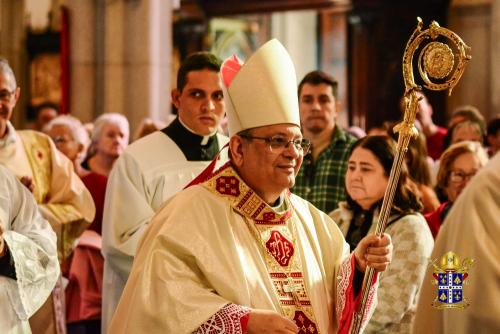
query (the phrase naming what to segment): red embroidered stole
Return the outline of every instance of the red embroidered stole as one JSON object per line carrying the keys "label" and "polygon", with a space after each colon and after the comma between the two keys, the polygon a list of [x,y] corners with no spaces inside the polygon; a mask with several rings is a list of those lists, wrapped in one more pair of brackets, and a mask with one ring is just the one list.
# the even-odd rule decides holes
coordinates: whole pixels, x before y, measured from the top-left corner
{"label": "red embroidered stole", "polygon": [[274,287],[274,291],[279,300],[284,315],[290,319],[293,319],[299,328],[299,333],[304,334],[319,333],[316,323],[314,314],[306,288],[299,251],[295,248],[297,244],[297,231],[291,220],[293,209],[290,199],[290,192],[286,193],[285,199],[287,210],[281,213],[277,212],[259,197],[239,176],[229,163],[222,167],[210,178],[201,185],[229,201],[234,209],[246,218],[250,231],[265,253],[264,256],[268,273]]}

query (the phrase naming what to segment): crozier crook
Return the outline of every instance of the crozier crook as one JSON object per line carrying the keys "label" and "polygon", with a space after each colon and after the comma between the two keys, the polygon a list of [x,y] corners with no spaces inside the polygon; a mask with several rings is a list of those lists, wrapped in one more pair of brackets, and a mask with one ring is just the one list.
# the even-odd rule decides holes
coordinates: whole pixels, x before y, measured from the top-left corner
{"label": "crozier crook", "polygon": [[[376,227],[376,235],[380,236],[384,233],[388,219],[390,215],[393,201],[401,170],[410,140],[418,135],[418,131],[414,125],[417,110],[418,100],[417,92],[421,92],[423,88],[438,91],[448,89],[450,95],[454,86],[458,83],[471,56],[466,54],[470,49],[457,34],[441,26],[433,20],[428,29],[422,31],[423,24],[421,19],[417,17],[418,25],[407,43],[403,57],[403,74],[405,86],[404,100],[405,106],[403,121],[394,127],[394,133],[399,133],[396,155],[392,166],[379,217]],[[359,309],[353,316],[350,334],[357,334],[361,332],[363,320],[368,300],[369,291],[375,275],[375,269],[367,267],[363,280],[361,301]],[[423,82],[419,86],[415,81],[413,71],[413,58],[418,51],[418,71]]]}

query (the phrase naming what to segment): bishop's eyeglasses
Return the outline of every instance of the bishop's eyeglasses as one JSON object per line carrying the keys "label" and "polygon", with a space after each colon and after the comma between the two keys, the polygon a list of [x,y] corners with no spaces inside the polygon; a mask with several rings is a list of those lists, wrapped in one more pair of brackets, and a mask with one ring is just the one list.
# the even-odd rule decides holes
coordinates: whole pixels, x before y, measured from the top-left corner
{"label": "bishop's eyeglasses", "polygon": [[300,154],[304,155],[308,153],[311,146],[310,140],[304,138],[298,139],[288,140],[288,139],[280,135],[269,137],[261,137],[253,136],[245,134],[241,134],[240,136],[247,139],[256,140],[262,140],[266,142],[269,146],[271,152],[276,153],[280,153],[289,147],[290,144],[293,144],[295,148]]}

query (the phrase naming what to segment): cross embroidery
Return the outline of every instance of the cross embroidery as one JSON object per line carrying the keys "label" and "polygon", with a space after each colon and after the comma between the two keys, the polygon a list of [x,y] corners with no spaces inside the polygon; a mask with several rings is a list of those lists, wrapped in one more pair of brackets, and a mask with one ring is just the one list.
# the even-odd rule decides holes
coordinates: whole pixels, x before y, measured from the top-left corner
{"label": "cross embroidery", "polygon": [[293,293],[297,291],[301,287],[300,284],[295,284],[290,276],[289,278],[288,276],[288,280],[287,284],[284,284],[283,287],[283,291],[287,293]]}
{"label": "cross embroidery", "polygon": [[296,306],[300,308],[301,307],[301,303],[299,297],[297,293],[301,287],[300,283],[299,285],[294,283],[292,278],[288,276],[287,280],[288,280],[287,284],[283,284],[283,291],[292,295],[292,297]]}

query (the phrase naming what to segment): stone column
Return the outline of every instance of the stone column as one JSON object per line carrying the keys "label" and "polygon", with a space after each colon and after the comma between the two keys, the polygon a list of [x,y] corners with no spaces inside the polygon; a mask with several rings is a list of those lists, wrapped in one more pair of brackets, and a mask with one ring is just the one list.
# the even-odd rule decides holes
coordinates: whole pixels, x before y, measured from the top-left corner
{"label": "stone column", "polygon": [[271,33],[272,37],[278,39],[282,43],[289,53],[295,66],[298,82],[309,72],[318,68],[317,59],[317,12],[308,10],[306,11],[292,11],[272,14]]}
{"label": "stone column", "polygon": [[[321,52],[319,57],[320,61],[320,69],[333,76],[338,81],[338,100],[340,103],[336,123],[343,127],[349,126],[349,91],[348,68],[348,35],[347,8],[333,10],[325,10],[320,13],[320,38],[319,43]],[[352,115],[353,124],[365,128],[365,117],[359,117],[359,115]]]}
{"label": "stone column", "polygon": [[25,7],[24,0],[0,0],[0,56],[5,57],[9,62],[16,76],[17,83],[21,90],[21,96],[18,102],[12,117],[12,121],[15,127],[20,129],[24,127],[26,120],[27,91],[29,86],[28,78],[26,42],[25,11]]}
{"label": "stone column", "polygon": [[87,122],[92,121],[97,113],[96,106],[96,34],[102,33],[95,27],[98,27],[96,16],[96,1],[82,0],[66,0],[63,4],[68,8],[70,41],[69,43],[70,63],[69,68],[70,76],[69,111],[71,115],[77,117],[83,122]]}
{"label": "stone column", "polygon": [[473,105],[479,108],[482,114],[487,118],[490,110],[492,94],[492,90],[491,83],[494,77],[491,65],[494,61],[491,56],[495,54],[491,47],[496,44],[492,38],[491,31],[492,23],[491,0],[462,0],[453,2],[450,9],[448,28],[458,34],[471,49],[470,54],[473,56],[466,68],[462,78],[458,84],[454,89],[451,96],[447,100],[447,112],[448,117],[456,107],[464,104]]}
{"label": "stone column", "polygon": [[144,117],[165,121],[170,111],[170,105],[172,36],[172,2],[160,0],[148,0],[134,1],[105,1],[104,16],[104,91],[103,112],[118,112],[123,114],[129,119],[132,133]]}

